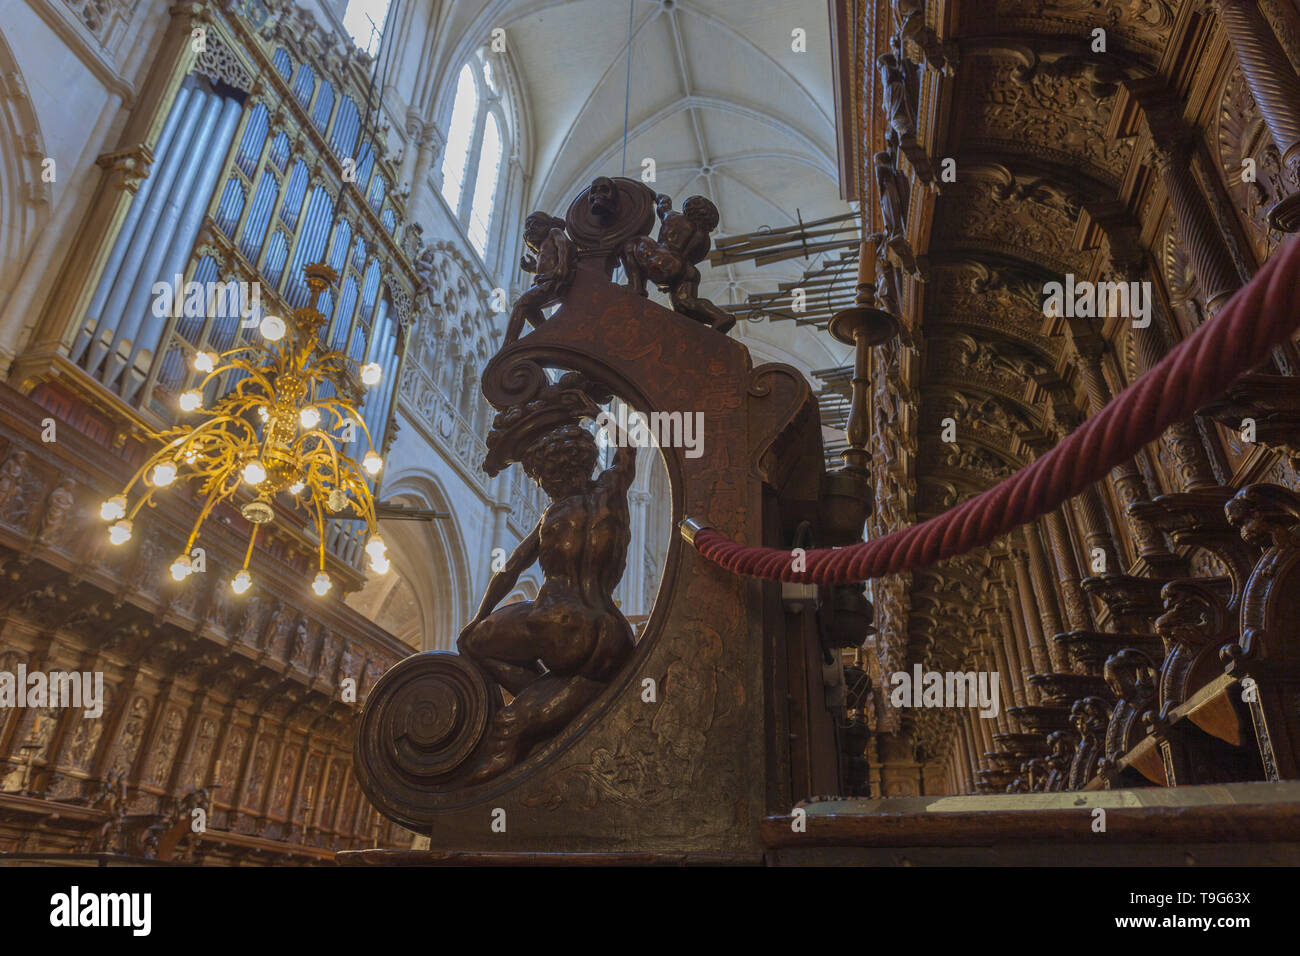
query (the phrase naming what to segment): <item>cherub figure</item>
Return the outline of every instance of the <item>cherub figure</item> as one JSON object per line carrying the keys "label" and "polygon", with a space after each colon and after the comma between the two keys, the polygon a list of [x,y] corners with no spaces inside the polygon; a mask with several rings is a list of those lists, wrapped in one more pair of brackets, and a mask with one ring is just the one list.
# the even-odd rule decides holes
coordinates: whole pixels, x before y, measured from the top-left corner
{"label": "cherub figure", "polygon": [[627,275],[628,287],[644,296],[646,280],[652,281],[669,296],[675,311],[724,333],[734,326],[736,318],[697,294],[702,275],[696,266],[707,256],[711,243],[710,234],[718,225],[720,218],[716,205],[703,196],[692,196],[686,200],[680,212],[673,210],[671,197],[661,194],[656,197],[656,210],[662,224],[657,241],[645,236],[632,237],[622,248],[622,261]]}
{"label": "cherub figure", "polygon": [[563,295],[572,279],[576,260],[576,248],[564,231],[564,220],[539,211],[531,213],[526,219],[523,236],[525,244],[531,255],[525,254],[520,261],[521,270],[535,274],[533,285],[519,296],[512,309],[503,344],[508,345],[517,340],[523,332],[525,321],[536,329],[545,321],[541,310]]}

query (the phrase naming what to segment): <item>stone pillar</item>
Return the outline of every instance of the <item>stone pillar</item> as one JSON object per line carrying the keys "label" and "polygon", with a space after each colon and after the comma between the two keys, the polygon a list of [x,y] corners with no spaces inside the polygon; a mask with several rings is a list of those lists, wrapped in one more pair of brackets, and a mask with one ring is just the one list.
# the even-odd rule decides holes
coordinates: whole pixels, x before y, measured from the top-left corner
{"label": "stone pillar", "polygon": [[[1293,187],[1300,187],[1300,80],[1258,5],[1258,0],[1216,0],[1220,19],[1239,62],[1248,85],[1282,158],[1282,163]],[[1270,225],[1287,232],[1300,231],[1300,195],[1293,191],[1291,196],[1281,200],[1270,212]]]}
{"label": "stone pillar", "polygon": [[1052,670],[1049,656],[1047,652],[1042,631],[1042,624],[1036,603],[1029,571],[1029,559],[1023,552],[1013,551],[1011,555],[1016,581],[1016,588],[1028,641],[1033,673],[1048,673]]}
{"label": "stone pillar", "polygon": [[645,568],[644,555],[647,549],[647,517],[651,495],[646,490],[632,489],[628,495],[629,503],[632,514],[632,530],[628,552],[628,567],[625,572],[628,583],[626,607],[633,613],[649,615],[651,608],[643,605]]}
{"label": "stone pillar", "polygon": [[440,154],[444,144],[443,136],[431,123],[424,126],[419,138],[413,143],[417,151],[411,174],[411,196],[409,201],[413,205],[424,190],[428,189],[428,175],[435,161]]}

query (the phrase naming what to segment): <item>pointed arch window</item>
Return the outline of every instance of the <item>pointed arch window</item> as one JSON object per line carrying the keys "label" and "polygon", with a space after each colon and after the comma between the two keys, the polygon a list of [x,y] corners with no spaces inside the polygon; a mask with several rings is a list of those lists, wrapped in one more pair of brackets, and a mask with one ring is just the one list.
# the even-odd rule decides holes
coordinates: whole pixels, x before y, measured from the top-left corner
{"label": "pointed arch window", "polygon": [[457,85],[457,91],[447,135],[443,167],[442,195],[453,211],[459,213],[462,192],[477,120],[479,100],[477,85],[470,65],[466,64],[461,70]]}
{"label": "pointed arch window", "polygon": [[502,186],[501,167],[508,148],[509,127],[499,91],[500,75],[494,71],[489,55],[481,50],[460,70],[447,133],[442,168],[442,197],[465,229],[467,238],[481,255],[485,254],[492,232],[493,215]]}

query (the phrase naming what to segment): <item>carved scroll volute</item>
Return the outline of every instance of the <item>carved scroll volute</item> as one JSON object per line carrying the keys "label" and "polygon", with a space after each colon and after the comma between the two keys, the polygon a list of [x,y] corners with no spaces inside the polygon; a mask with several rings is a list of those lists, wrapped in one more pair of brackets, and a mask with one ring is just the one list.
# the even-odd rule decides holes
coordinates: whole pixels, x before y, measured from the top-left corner
{"label": "carved scroll volute", "polygon": [[389,669],[369,692],[354,742],[354,771],[364,793],[387,818],[418,832],[426,831],[437,815],[428,798],[430,790],[451,790],[468,769],[470,755],[477,749],[501,699],[488,685],[478,667],[467,659],[449,652],[431,651],[411,656]]}

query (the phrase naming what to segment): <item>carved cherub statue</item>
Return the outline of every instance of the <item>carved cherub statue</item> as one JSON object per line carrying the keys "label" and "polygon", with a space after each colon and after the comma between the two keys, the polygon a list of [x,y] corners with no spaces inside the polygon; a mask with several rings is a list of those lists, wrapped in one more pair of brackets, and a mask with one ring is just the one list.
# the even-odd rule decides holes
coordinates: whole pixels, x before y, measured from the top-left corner
{"label": "carved cherub statue", "polygon": [[736,318],[697,294],[701,276],[697,266],[708,254],[711,243],[710,234],[717,227],[720,217],[716,206],[704,196],[693,196],[685,200],[681,212],[673,210],[671,197],[661,194],[656,197],[656,211],[662,223],[657,241],[645,236],[637,236],[625,243],[622,252],[622,260],[627,276],[628,287],[645,296],[646,280],[652,281],[669,296],[675,311],[724,333],[734,326]]}
{"label": "carved cherub statue", "polygon": [[576,247],[564,232],[565,222],[539,210],[526,217],[523,236],[525,244],[531,255],[525,254],[520,261],[520,268],[535,275],[533,285],[519,296],[512,309],[503,344],[508,345],[517,340],[522,333],[526,321],[535,329],[545,321],[541,310],[563,295],[572,279],[576,260]]}

